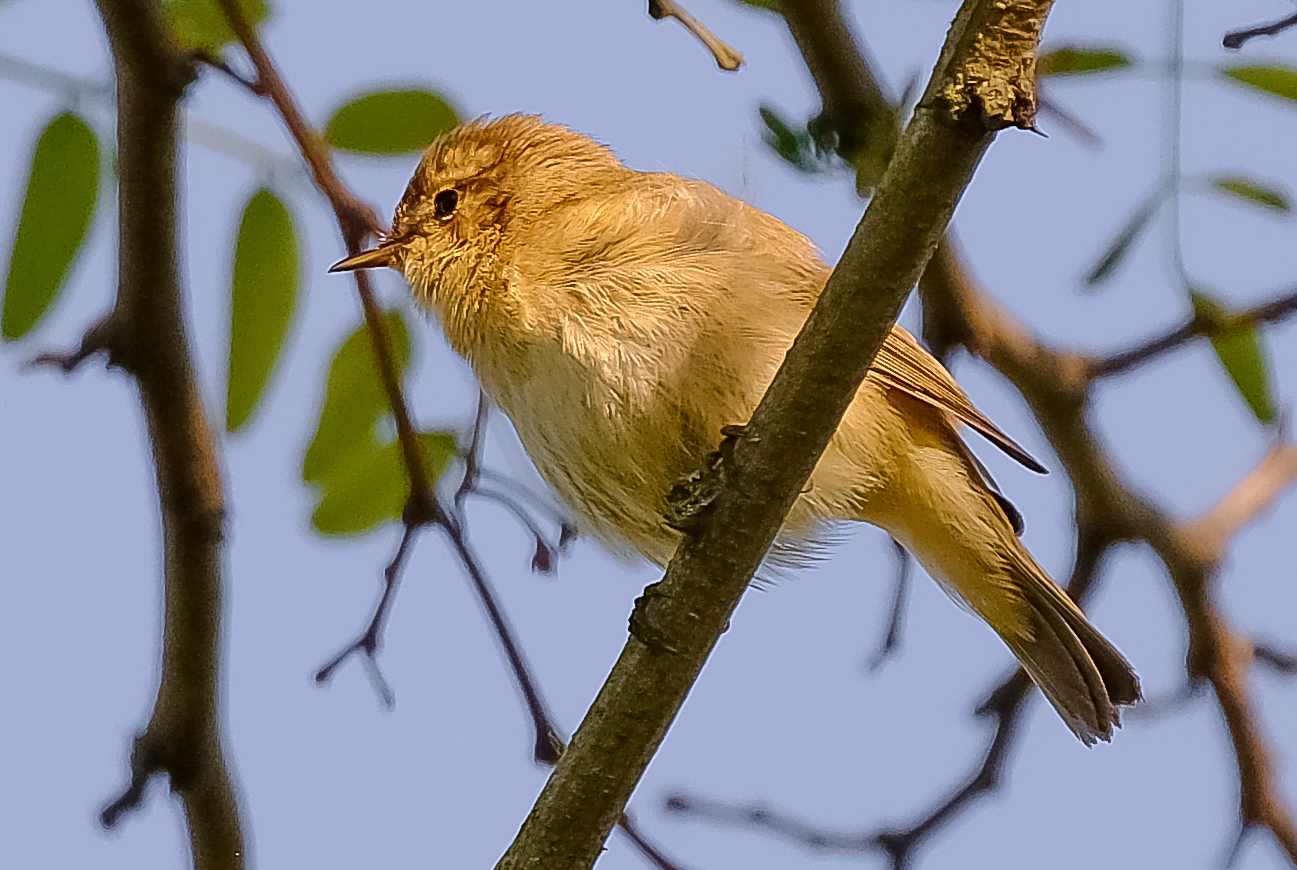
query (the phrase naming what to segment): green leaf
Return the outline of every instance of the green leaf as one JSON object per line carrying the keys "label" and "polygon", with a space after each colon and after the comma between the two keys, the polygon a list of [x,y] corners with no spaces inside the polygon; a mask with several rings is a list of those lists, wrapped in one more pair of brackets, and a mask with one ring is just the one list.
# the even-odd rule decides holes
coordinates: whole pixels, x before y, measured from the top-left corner
{"label": "green leaf", "polygon": [[1229,78],[1277,97],[1297,103],[1297,69],[1282,66],[1241,65],[1221,68],[1221,72]]}
{"label": "green leaf", "polygon": [[1094,289],[1105,283],[1111,278],[1133,248],[1134,244],[1146,229],[1157,212],[1166,195],[1166,187],[1159,187],[1134,211],[1101,256],[1084,277],[1084,284],[1089,289]]}
{"label": "green leaf", "polygon": [[430,91],[418,89],[373,91],[353,99],[337,109],[326,125],[325,136],[329,144],[338,149],[371,154],[402,154],[420,151],[428,146],[437,135],[452,129],[458,124],[457,113],[446,99]]}
{"label": "green leaf", "polygon": [[1072,75],[1112,71],[1128,68],[1132,62],[1129,56],[1119,50],[1107,48],[1089,48],[1074,46],[1065,46],[1038,56],[1036,66],[1037,75],[1042,77],[1049,76]]}
{"label": "green leaf", "polygon": [[779,4],[779,0],[733,0],[733,2],[743,5],[773,12],[780,13]]}
{"label": "green leaf", "polygon": [[[380,418],[388,412],[388,403],[379,374],[367,328],[363,324],[343,342],[331,362],[320,419],[303,463],[303,480],[309,483],[318,483],[347,470],[360,458],[377,448],[378,441],[375,428]],[[384,322],[398,372],[403,373],[409,365],[411,355],[410,334],[404,318],[399,309],[384,312]]]}
{"label": "green leaf", "polygon": [[284,345],[295,309],[299,282],[299,248],[292,218],[287,208],[273,192],[262,188],[251,197],[242,215],[233,263],[226,428],[231,434],[246,425],[259,404]]}
{"label": "green leaf", "polygon": [[1219,360],[1241,396],[1260,422],[1270,425],[1276,421],[1278,415],[1272,397],[1267,359],[1259,328],[1254,324],[1236,321],[1220,302],[1199,289],[1190,289],[1190,295],[1195,318],[1209,332],[1209,339]]}
{"label": "green leaf", "polygon": [[1254,180],[1239,176],[1214,176],[1211,180],[1212,187],[1222,193],[1264,208],[1286,213],[1291,212],[1292,208],[1289,198],[1283,191],[1263,185]]}
{"label": "green leaf", "polygon": [[0,333],[6,341],[20,338],[32,329],[47,312],[63,286],[71,266],[86,237],[96,205],[100,176],[100,154],[97,138],[86,122],[72,113],[62,113],[45,127],[35,146],[27,188],[15,236],[0,318]]}
{"label": "green leaf", "polygon": [[[312,516],[312,526],[323,535],[357,535],[369,531],[383,523],[400,519],[409,493],[409,484],[399,443],[394,441],[378,447],[354,465],[347,475],[324,484],[320,501]],[[434,484],[448,468],[456,449],[455,437],[449,433],[425,432],[418,435],[423,460],[430,484]]]}
{"label": "green leaf", "polygon": [[809,134],[799,136],[779,115],[774,109],[762,103],[759,107],[759,114],[767,129],[763,138],[770,147],[781,157],[796,168],[804,170],[806,165],[806,151],[809,145]]}
{"label": "green leaf", "polygon": [[[238,40],[217,0],[164,0],[163,9],[177,42],[185,48],[206,50],[214,54],[219,54],[225,45]],[[266,20],[269,14],[269,7],[266,0],[239,0],[245,16],[254,27]]]}

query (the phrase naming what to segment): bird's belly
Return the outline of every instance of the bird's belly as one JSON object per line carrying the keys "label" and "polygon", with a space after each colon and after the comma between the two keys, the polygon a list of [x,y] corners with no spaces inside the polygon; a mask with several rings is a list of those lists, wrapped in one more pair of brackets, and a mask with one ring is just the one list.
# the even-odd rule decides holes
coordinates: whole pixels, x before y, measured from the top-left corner
{"label": "bird's belly", "polygon": [[628,555],[632,550],[663,566],[674,551],[680,535],[664,523],[667,494],[677,480],[697,467],[705,451],[689,451],[681,435],[688,423],[668,406],[632,401],[614,386],[593,377],[573,359],[560,357],[540,361],[545,373],[542,377],[497,379],[479,371],[486,393],[509,417],[530,460],[577,521],[581,533],[591,534],[614,552]]}
{"label": "bird's belly", "polygon": [[[582,532],[591,534],[614,552],[625,554],[632,550],[663,566],[674,553],[680,534],[666,524],[667,496],[674,484],[700,467],[708,452],[719,444],[722,426],[746,422],[752,409],[747,398],[733,395],[688,406],[670,398],[674,391],[659,383],[648,396],[631,397],[615,385],[596,377],[569,356],[545,354],[526,368],[543,376],[496,378],[479,369],[485,391],[511,420],[527,454],[545,480],[576,519]],[[846,520],[888,525],[873,514],[888,507],[873,497],[890,483],[898,417],[879,385],[867,380],[787,521],[781,540],[785,548],[797,549],[797,540],[815,536],[820,522]]]}

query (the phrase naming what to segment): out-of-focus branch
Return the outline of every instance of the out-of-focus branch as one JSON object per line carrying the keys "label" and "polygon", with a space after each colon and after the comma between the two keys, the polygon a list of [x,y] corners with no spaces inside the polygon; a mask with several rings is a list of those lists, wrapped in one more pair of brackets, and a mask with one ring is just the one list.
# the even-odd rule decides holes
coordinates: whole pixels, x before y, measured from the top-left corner
{"label": "out-of-focus branch", "polygon": [[133,377],[138,385],[156,470],[162,524],[165,614],[161,680],[153,714],[133,746],[130,787],[102,815],[107,826],[140,803],[149,777],[165,773],[184,806],[195,868],[221,870],[243,867],[245,851],[233,783],[223,754],[220,733],[220,662],[224,501],[215,441],[200,399],[182,313],[176,232],[178,104],[195,73],[192,60],[174,45],[159,4],[150,0],[97,0],[117,67],[119,204],[119,285],[115,309],[97,328],[94,343],[107,349],[111,362]]}
{"label": "out-of-focus branch", "polygon": [[1285,294],[1266,303],[1229,316],[1226,320],[1220,322],[1202,318],[1192,317],[1183,325],[1159,337],[1139,346],[1104,359],[1091,361],[1090,376],[1094,378],[1106,377],[1127,371],[1178,347],[1199,336],[1212,337],[1242,326],[1252,326],[1280,321],[1297,312],[1297,290],[1291,290]]}
{"label": "out-of-focus branch", "polygon": [[688,31],[710,52],[718,67],[722,70],[731,72],[736,71],[742,66],[743,57],[741,53],[719,39],[709,29],[673,0],[648,0],[648,14],[657,21],[667,17],[674,18]]}
{"label": "out-of-focus branch", "polygon": [[1297,675],[1297,652],[1282,649],[1271,643],[1258,642],[1253,645],[1253,656],[1256,661],[1265,665],[1277,672],[1288,676]]}
{"label": "out-of-focus branch", "polygon": [[1144,540],[1166,565],[1185,613],[1190,643],[1188,667],[1191,678],[1208,680],[1216,696],[1230,734],[1240,776],[1240,808],[1243,825],[1269,828],[1291,860],[1297,863],[1297,828],[1275,781],[1270,751],[1254,713],[1245,677],[1252,647],[1229,627],[1211,599],[1211,582],[1230,538],[1294,479],[1291,445],[1276,449],[1221,502],[1196,523],[1177,523],[1130,487],[1116,474],[1087,418],[1089,360],[1043,345],[978,287],[947,244],[921,282],[926,317],[934,320],[934,332],[982,357],[1007,377],[1026,399],[1072,480],[1079,507],[1114,540]]}
{"label": "out-of-focus branch", "polygon": [[876,672],[888,661],[899,654],[901,650],[904,622],[909,593],[912,583],[913,559],[903,546],[893,540],[891,541],[895,565],[895,572],[893,578],[893,596],[886,631],[878,647],[867,663],[867,670],[872,673]]}
{"label": "out-of-focus branch", "polygon": [[779,9],[785,20],[821,96],[825,125],[838,135],[840,151],[850,160],[852,155],[863,151],[886,130],[894,128],[893,109],[842,14],[838,0],[797,0],[780,4]]}
{"label": "out-of-focus branch", "polygon": [[1297,480],[1297,444],[1290,443],[1277,445],[1208,512],[1185,527],[1184,532],[1187,540],[1197,547],[1203,560],[1214,564],[1220,561],[1230,540],[1246,525],[1267,509],[1275,499]]}
{"label": "out-of-focus branch", "polygon": [[927,89],[851,242],[749,423],[727,437],[712,464],[678,494],[676,524],[685,534],[662,582],[647,589],[631,618],[631,639],[499,867],[575,870],[592,866],[626,802],[856,392],[909,291],[921,273],[996,129],[1030,123],[1035,49],[1051,3],[1020,0],[970,0],[960,9]]}

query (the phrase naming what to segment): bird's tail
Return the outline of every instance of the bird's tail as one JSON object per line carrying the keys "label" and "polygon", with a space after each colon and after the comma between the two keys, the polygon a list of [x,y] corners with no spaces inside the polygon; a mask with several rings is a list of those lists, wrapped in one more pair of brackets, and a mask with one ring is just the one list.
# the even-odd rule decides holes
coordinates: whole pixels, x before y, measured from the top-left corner
{"label": "bird's tail", "polygon": [[1120,727],[1119,707],[1137,702],[1141,697],[1138,679],[1131,666],[1116,648],[1094,627],[1071,599],[1051,580],[1019,543],[1009,554],[1010,580],[1021,596],[1028,631],[1000,634],[1069,728],[1086,744],[1110,739],[1113,727]]}
{"label": "bird's tail", "polygon": [[884,527],[917,558],[950,596],[980,617],[998,633],[1071,730],[1085,743],[1111,739],[1113,728],[1120,725],[1119,707],[1141,699],[1138,679],[1129,663],[1039,566],[1015,535],[1014,510],[996,497],[961,450],[928,450],[923,462],[910,465],[903,498],[892,501],[895,508],[864,518]]}

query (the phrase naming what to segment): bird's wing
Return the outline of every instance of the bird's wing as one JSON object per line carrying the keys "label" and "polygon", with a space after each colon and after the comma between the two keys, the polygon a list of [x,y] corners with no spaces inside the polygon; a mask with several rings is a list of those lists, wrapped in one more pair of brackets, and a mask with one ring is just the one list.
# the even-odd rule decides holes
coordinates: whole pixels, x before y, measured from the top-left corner
{"label": "bird's wing", "polygon": [[949,373],[923,348],[909,332],[899,326],[895,326],[884,341],[870,372],[885,384],[952,415],[981,434],[1009,456],[1028,468],[1039,473],[1047,473],[1047,469],[978,410]]}

